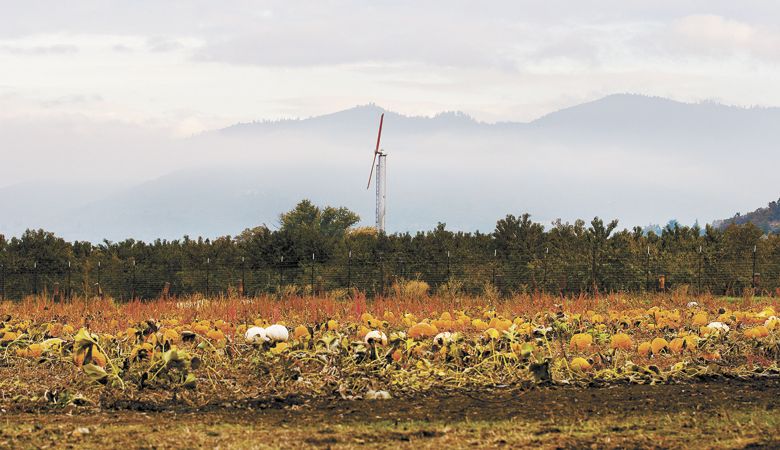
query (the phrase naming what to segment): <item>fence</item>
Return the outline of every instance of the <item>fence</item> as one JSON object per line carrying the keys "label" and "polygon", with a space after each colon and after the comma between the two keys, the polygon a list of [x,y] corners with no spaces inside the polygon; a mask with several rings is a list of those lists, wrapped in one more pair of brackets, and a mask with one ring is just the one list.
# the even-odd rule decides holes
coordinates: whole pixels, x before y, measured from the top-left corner
{"label": "fence", "polygon": [[743,252],[727,255],[697,251],[670,254],[648,251],[618,256],[583,255],[575,256],[559,255],[546,251],[532,257],[520,255],[506,257],[458,255],[448,252],[437,257],[394,255],[383,257],[350,255],[322,262],[311,260],[288,261],[284,259],[248,263],[249,258],[240,257],[231,261],[206,259],[195,264],[122,260],[118,258],[73,260],[54,268],[51,264],[1,264],[0,269],[0,299],[20,299],[27,295],[45,293],[54,297],[107,295],[117,299],[152,298],[163,296],[181,296],[199,293],[209,296],[231,293],[241,295],[346,292],[356,288],[372,296],[388,294],[397,281],[417,279],[427,282],[433,289],[455,289],[468,294],[480,294],[489,283],[504,295],[516,292],[544,292],[563,295],[598,292],[644,292],[673,289],[685,284],[692,293],[708,292],[720,295],[741,295],[748,288],[764,294],[780,294],[780,253],[761,255],[754,247]]}

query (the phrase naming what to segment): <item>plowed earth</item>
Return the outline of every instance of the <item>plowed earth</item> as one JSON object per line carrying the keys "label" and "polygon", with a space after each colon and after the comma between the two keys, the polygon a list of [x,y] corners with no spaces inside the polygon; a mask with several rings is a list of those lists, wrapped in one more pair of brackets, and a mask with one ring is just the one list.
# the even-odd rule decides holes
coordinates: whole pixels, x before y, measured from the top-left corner
{"label": "plowed earth", "polygon": [[519,390],[500,387],[475,391],[438,392],[412,397],[370,401],[296,397],[256,399],[239,403],[213,404],[196,410],[172,404],[151,406],[138,403],[122,403],[108,409],[69,406],[65,409],[43,409],[32,412],[9,410],[0,414],[0,448],[265,448],[300,447],[345,448],[357,447],[396,448],[490,447],[519,446],[541,448],[780,448],[780,377],[747,380],[725,379],[695,383],[651,385],[626,385],[592,388],[553,386]]}

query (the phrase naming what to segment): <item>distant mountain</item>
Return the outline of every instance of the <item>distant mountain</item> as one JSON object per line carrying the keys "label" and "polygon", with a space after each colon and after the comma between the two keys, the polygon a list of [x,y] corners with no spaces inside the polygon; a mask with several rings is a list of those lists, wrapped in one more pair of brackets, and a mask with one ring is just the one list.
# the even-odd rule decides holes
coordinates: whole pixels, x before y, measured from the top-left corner
{"label": "distant mountain", "polygon": [[394,132],[406,134],[427,133],[439,131],[453,132],[451,131],[465,132],[491,127],[490,124],[479,122],[462,112],[443,112],[432,117],[414,116],[407,116],[387,110],[373,104],[355,107],[334,113],[303,119],[287,119],[275,121],[263,121],[238,124],[216,131],[221,134],[228,135],[253,134],[267,132],[276,133],[286,131],[298,131],[332,133],[363,133],[367,130],[375,129],[378,125],[378,117],[384,113],[386,122],[392,125]]}
{"label": "distant mountain", "polygon": [[779,200],[770,202],[767,207],[755,209],[755,211],[744,214],[737,213],[731,218],[723,220],[715,221],[715,225],[721,228],[724,228],[732,224],[739,224],[752,223],[760,228],[767,233],[780,233],[780,198]]}
{"label": "distant mountain", "polygon": [[[73,183],[57,182],[30,182],[12,185],[0,189],[0,234],[5,233],[13,235],[18,235],[26,229],[35,229],[39,228],[63,230],[63,226],[77,219],[73,212],[79,208],[126,188],[123,183],[107,182],[98,183],[78,182]],[[89,236],[95,238],[94,234]]]}
{"label": "distant mountain", "polygon": [[774,154],[780,141],[780,108],[742,108],[708,102],[692,104],[656,97],[622,94],[614,94],[601,99],[555,112],[536,120],[531,123],[533,129],[546,136],[566,141],[598,143],[609,145],[653,147],[655,153],[676,154],[680,152],[705,158],[731,158],[735,152],[747,149],[756,157]]}
{"label": "distant mountain", "polygon": [[[528,123],[484,123],[456,111],[429,117],[407,116],[369,104],[326,115],[302,119],[243,123],[178,141],[142,141],[125,150],[135,156],[120,163],[105,157],[106,170],[96,167],[94,173],[117,173],[125,163],[142,164],[162,175],[115,186],[85,178],[80,188],[39,181],[29,193],[24,185],[0,188],[0,233],[19,235],[25,228],[42,226],[70,239],[177,238],[185,234],[206,236],[235,235],[247,227],[264,223],[273,226],[281,213],[305,197],[318,203],[349,207],[362,216],[364,226],[374,222],[374,193],[365,187],[380,114],[386,113],[381,146],[388,152],[388,227],[391,232],[431,229],[441,220],[453,229],[491,231],[499,217],[527,212],[545,224],[555,219],[620,218],[622,227],[663,222],[671,216],[683,223],[704,222],[727,215],[746,204],[758,204],[777,193],[776,168],[780,166],[780,113],[779,108],[742,108],[709,103],[691,104],[653,97],[619,94],[552,113]],[[118,153],[122,141],[105,141],[105,148]]]}

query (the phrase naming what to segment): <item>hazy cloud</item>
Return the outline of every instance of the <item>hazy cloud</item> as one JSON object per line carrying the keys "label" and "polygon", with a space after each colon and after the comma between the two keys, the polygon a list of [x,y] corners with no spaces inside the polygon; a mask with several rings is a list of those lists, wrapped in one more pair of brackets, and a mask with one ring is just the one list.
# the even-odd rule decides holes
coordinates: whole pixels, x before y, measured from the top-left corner
{"label": "hazy cloud", "polygon": [[159,36],[155,36],[148,39],[146,45],[149,51],[156,52],[169,52],[179,50],[184,48],[184,45],[176,40]]}
{"label": "hazy cloud", "polygon": [[716,15],[692,15],[675,20],[670,27],[672,39],[677,49],[682,48],[690,53],[720,57],[734,54],[759,58],[775,59],[780,57],[780,29],[754,25]]}
{"label": "hazy cloud", "polygon": [[127,45],[123,44],[116,44],[111,46],[111,49],[116,52],[121,53],[131,53],[135,50],[133,48]]}
{"label": "hazy cloud", "polygon": [[4,52],[16,55],[34,56],[45,55],[52,55],[71,54],[79,51],[78,47],[71,45],[58,45],[36,46],[24,46],[2,45],[0,47],[0,52]]}
{"label": "hazy cloud", "polygon": [[41,101],[41,104],[45,107],[59,107],[77,104],[97,103],[103,101],[103,96],[96,94],[89,95],[81,94],[75,94],[73,95],[62,96],[55,99],[45,100]]}

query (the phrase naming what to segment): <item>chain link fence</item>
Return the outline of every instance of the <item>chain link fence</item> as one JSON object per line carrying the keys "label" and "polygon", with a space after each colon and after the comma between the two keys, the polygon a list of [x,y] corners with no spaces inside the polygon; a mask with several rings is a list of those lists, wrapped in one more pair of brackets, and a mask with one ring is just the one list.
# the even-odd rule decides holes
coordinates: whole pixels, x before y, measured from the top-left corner
{"label": "chain link fence", "polygon": [[534,256],[487,257],[446,252],[446,256],[428,257],[417,255],[413,258],[396,254],[386,257],[351,255],[322,262],[316,260],[247,262],[249,258],[215,262],[208,258],[196,264],[149,262],[134,259],[72,260],[57,267],[37,263],[0,265],[0,298],[15,300],[30,295],[49,295],[55,298],[102,295],[121,300],[202,294],[206,296],[231,295],[253,296],[267,294],[294,295],[345,295],[355,288],[371,296],[390,295],[395,284],[407,279],[427,282],[433,292],[443,289],[474,295],[482,294],[486,288],[495,289],[504,295],[520,292],[542,292],[559,295],[573,295],[596,292],[651,292],[684,289],[691,293],[711,293],[719,295],[741,295],[748,290],[764,295],[780,295],[780,253],[762,255],[755,247],[736,254],[723,255],[716,251],[680,253],[637,252],[615,256],[585,255],[558,255],[548,250]]}

